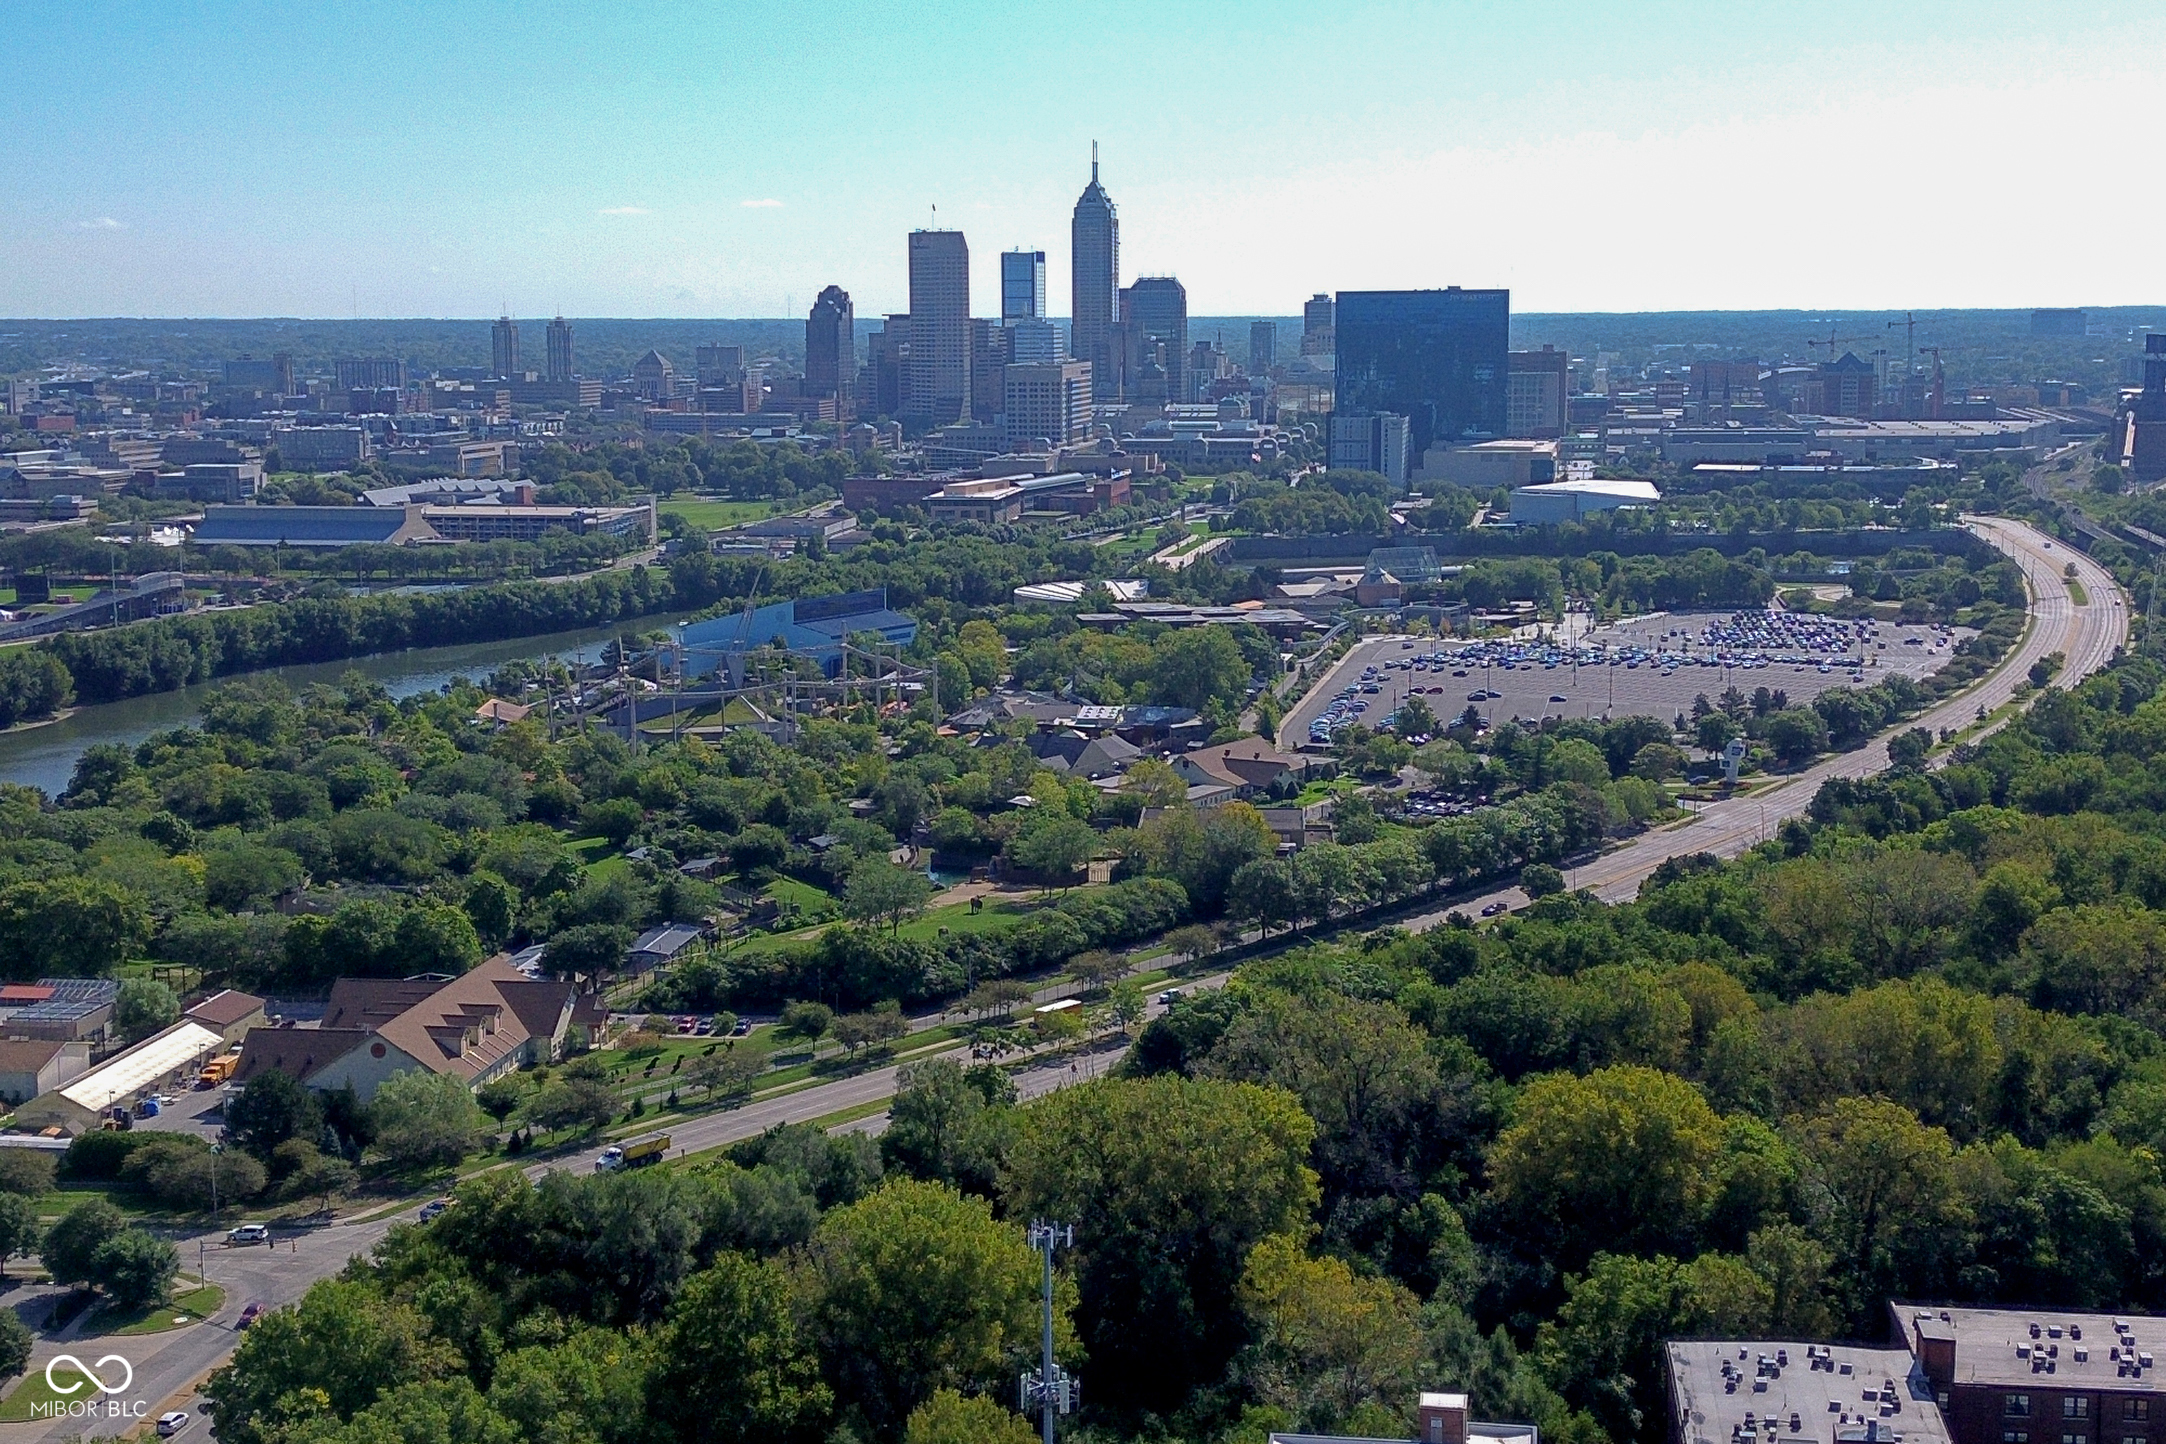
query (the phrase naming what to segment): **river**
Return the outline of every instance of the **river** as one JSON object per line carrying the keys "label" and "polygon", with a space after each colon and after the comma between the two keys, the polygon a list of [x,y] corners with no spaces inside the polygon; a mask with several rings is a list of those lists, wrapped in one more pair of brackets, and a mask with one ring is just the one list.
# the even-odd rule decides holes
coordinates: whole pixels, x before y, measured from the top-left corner
{"label": "river", "polygon": [[77,759],[89,746],[112,742],[132,747],[154,734],[197,721],[204,700],[216,687],[247,679],[276,677],[294,689],[313,683],[334,683],[351,670],[381,683],[395,699],[436,691],[457,675],[479,679],[509,661],[552,656],[578,662],[595,662],[609,638],[673,625],[676,614],[664,614],[600,627],[498,642],[417,649],[341,661],[269,669],[221,678],[216,682],[80,709],[60,722],[0,734],[0,780],[31,785],[57,796],[67,785]]}

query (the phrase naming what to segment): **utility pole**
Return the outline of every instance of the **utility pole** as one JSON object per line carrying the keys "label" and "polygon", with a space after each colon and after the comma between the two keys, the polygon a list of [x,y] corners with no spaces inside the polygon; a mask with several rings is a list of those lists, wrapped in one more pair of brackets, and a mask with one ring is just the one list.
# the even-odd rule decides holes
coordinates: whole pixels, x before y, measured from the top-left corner
{"label": "utility pole", "polygon": [[1080,1383],[1055,1364],[1053,1324],[1053,1257],[1056,1247],[1073,1247],[1073,1226],[1033,1220],[1026,1233],[1029,1246],[1043,1255],[1043,1317],[1041,1369],[1035,1373],[1026,1373],[1019,1377],[1020,1409],[1027,1414],[1035,1406],[1041,1414],[1042,1444],[1054,1444],[1056,1415],[1072,1414],[1080,1399]]}

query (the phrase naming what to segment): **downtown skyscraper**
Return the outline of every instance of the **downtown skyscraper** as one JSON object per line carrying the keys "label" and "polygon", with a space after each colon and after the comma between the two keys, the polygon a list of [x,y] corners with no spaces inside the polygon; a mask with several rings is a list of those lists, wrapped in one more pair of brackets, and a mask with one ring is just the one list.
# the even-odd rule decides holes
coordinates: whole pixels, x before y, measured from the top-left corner
{"label": "downtown skyscraper", "polygon": [[910,305],[908,375],[905,404],[909,419],[918,427],[943,425],[971,414],[973,350],[971,332],[968,247],[963,232],[950,230],[917,230],[909,234],[908,275]]}
{"label": "downtown skyscraper", "polygon": [[805,388],[810,397],[834,399],[837,421],[846,421],[854,417],[854,392],[857,370],[854,336],[854,308],[850,295],[839,286],[829,285],[821,291],[807,320],[805,348]]}
{"label": "downtown skyscraper", "polygon": [[1119,233],[1117,209],[1099,181],[1096,142],[1092,148],[1091,179],[1075,206],[1072,221],[1072,286],[1070,354],[1092,364],[1093,394],[1098,401],[1114,400],[1120,393],[1121,358],[1118,333],[1120,297],[1119,274]]}

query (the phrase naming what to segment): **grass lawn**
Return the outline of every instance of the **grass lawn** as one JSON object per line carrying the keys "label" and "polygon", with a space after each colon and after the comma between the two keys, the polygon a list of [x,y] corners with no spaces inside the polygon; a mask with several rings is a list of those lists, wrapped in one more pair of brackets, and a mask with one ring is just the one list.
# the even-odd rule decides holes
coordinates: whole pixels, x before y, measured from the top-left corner
{"label": "grass lawn", "polygon": [[[1015,925],[1047,903],[1036,898],[989,897],[980,912],[972,914],[967,901],[936,909],[902,925],[898,935],[905,939],[932,940],[944,929],[951,933],[979,933],[999,931]],[[811,940],[826,923],[786,933],[758,935],[732,948],[732,953],[758,953]]]}
{"label": "grass lawn", "polygon": [[627,860],[606,838],[581,838],[566,844],[567,849],[574,854],[583,868],[596,878],[605,879],[613,873],[626,869],[629,865]]}
{"label": "grass lawn", "polygon": [[102,1307],[85,1324],[85,1334],[125,1336],[151,1334],[203,1320],[216,1312],[224,1303],[224,1289],[214,1284],[203,1283],[193,1288],[182,1287],[189,1281],[183,1276],[176,1293],[163,1304],[153,1307],[122,1311]]}
{"label": "grass lawn", "polygon": [[98,1396],[95,1389],[76,1371],[64,1365],[54,1367],[54,1376],[64,1384],[74,1383],[79,1386],[72,1393],[63,1395],[49,1388],[44,1369],[34,1369],[27,1373],[16,1387],[0,1404],[0,1424],[61,1417],[52,1412],[53,1406],[66,1401]]}
{"label": "grass lawn", "polygon": [[165,1211],[157,1207],[141,1192],[105,1183],[61,1183],[50,1193],[41,1196],[36,1200],[39,1216],[48,1220],[58,1218],[80,1203],[92,1198],[104,1199],[131,1220],[152,1215],[162,1215]]}
{"label": "grass lawn", "polygon": [[657,510],[662,513],[679,515],[692,525],[709,531],[732,526],[778,514],[783,508],[781,504],[771,501],[729,501],[712,499],[672,500],[661,502]]}
{"label": "grass lawn", "polygon": [[1307,784],[1296,797],[1292,805],[1305,806],[1315,805],[1336,796],[1353,792],[1361,785],[1357,779],[1342,777]]}

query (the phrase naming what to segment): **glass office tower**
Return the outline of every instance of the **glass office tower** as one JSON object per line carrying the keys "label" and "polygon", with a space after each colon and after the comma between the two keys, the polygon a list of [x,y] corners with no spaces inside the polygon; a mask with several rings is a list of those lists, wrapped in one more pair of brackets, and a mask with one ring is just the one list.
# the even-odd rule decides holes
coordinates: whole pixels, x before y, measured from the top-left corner
{"label": "glass office tower", "polygon": [[1469,290],[1453,287],[1446,290],[1339,292],[1334,310],[1335,411],[1348,416],[1395,414],[1408,417],[1408,455],[1415,466],[1431,445],[1458,445],[1499,438],[1507,434],[1509,291],[1502,289]]}

